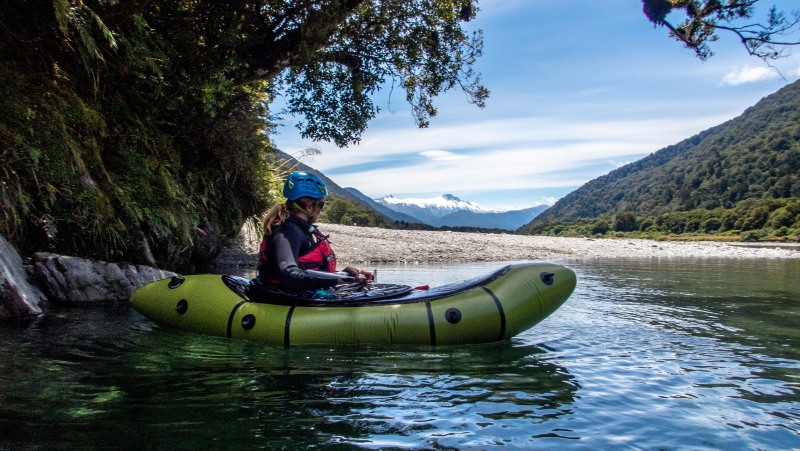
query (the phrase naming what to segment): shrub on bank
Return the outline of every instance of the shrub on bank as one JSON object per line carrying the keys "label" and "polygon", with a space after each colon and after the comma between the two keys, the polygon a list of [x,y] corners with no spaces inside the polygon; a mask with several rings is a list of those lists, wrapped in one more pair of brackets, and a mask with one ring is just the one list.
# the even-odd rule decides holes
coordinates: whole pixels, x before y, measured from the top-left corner
{"label": "shrub on bank", "polygon": [[528,226],[529,234],[571,237],[584,236],[626,238],[671,239],[693,237],[713,240],[772,241],[800,241],[800,198],[787,198],[785,199],[748,199],[729,209],[717,208],[710,210],[699,209],[686,211],[671,212],[656,216],[637,216],[630,212],[612,217],[605,215],[594,218],[581,218],[567,222],[551,221],[535,222]]}

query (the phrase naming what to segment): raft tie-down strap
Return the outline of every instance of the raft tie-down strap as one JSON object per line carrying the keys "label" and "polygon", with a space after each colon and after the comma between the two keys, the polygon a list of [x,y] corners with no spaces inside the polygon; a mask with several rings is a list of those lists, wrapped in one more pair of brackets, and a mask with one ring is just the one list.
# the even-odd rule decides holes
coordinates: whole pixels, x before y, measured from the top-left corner
{"label": "raft tie-down strap", "polygon": [[284,330],[284,345],[288,347],[290,344],[290,328],[291,320],[295,307],[294,305],[290,307],[286,318]]}
{"label": "raft tie-down strap", "polygon": [[425,301],[429,325],[431,346],[436,346],[436,338],[434,318],[430,301]]}
{"label": "raft tie-down strap", "polygon": [[506,318],[503,307],[498,297],[488,288],[484,286],[480,287],[487,292],[491,297],[494,301],[497,307],[500,318],[501,323],[500,332],[498,340],[502,340],[504,337],[506,329]]}
{"label": "raft tie-down strap", "polygon": [[244,300],[239,302],[239,303],[235,305],[230,314],[227,327],[227,338],[232,338],[232,325],[235,314],[239,308],[241,306],[247,302],[249,302]]}

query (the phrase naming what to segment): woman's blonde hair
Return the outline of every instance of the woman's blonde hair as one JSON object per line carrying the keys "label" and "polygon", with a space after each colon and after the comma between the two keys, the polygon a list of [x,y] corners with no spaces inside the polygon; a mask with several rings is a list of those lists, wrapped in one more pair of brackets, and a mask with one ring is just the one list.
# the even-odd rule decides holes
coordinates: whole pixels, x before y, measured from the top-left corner
{"label": "woman's blonde hair", "polygon": [[265,236],[270,236],[272,232],[272,228],[284,222],[289,217],[290,211],[288,206],[285,202],[280,204],[277,204],[269,209],[263,218],[262,229]]}
{"label": "woman's blonde hair", "polygon": [[270,236],[274,227],[283,223],[289,216],[292,211],[306,211],[302,210],[307,202],[315,199],[308,197],[302,197],[294,201],[287,200],[285,203],[277,204],[270,208],[265,215],[262,222],[262,229],[265,236]]}

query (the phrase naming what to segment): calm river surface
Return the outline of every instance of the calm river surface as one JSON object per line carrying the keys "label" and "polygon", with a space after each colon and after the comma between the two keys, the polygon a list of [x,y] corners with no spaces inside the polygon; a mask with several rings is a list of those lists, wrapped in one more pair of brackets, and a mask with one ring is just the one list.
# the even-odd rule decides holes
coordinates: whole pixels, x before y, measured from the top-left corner
{"label": "calm river surface", "polygon": [[[510,341],[485,345],[449,347],[393,346],[328,347],[281,347],[171,331],[156,326],[126,306],[63,310],[31,323],[0,323],[0,449],[59,448],[214,449],[285,448],[452,449],[475,448],[579,449],[642,448],[800,449],[800,261],[746,260],[655,259],[651,260],[564,260],[578,275],[578,287],[570,300],[550,318]],[[379,281],[437,285],[482,274],[501,265],[485,263],[453,266],[379,266]]]}

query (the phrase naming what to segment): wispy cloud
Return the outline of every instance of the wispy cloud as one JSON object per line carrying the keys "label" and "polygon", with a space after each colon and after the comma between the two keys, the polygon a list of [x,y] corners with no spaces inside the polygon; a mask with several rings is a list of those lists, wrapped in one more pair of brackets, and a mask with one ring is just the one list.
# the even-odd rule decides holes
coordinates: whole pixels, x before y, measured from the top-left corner
{"label": "wispy cloud", "polygon": [[600,120],[565,118],[522,117],[514,119],[491,120],[445,125],[430,129],[402,128],[371,130],[357,149],[326,148],[322,155],[315,157],[314,166],[333,178],[340,185],[353,186],[372,196],[401,193],[426,192],[434,193],[475,191],[574,188],[627,162],[635,160],[720,122],[729,117],[700,117],[669,119],[657,118]]}
{"label": "wispy cloud", "polygon": [[448,161],[459,160],[467,157],[449,151],[439,150],[427,150],[420,152],[420,156],[421,155],[435,161]]}
{"label": "wispy cloud", "polygon": [[773,67],[761,66],[752,66],[747,65],[735,68],[724,76],[721,83],[724,85],[730,85],[734,86],[748,83],[752,83],[766,80],[777,79],[781,77],[780,73]]}

